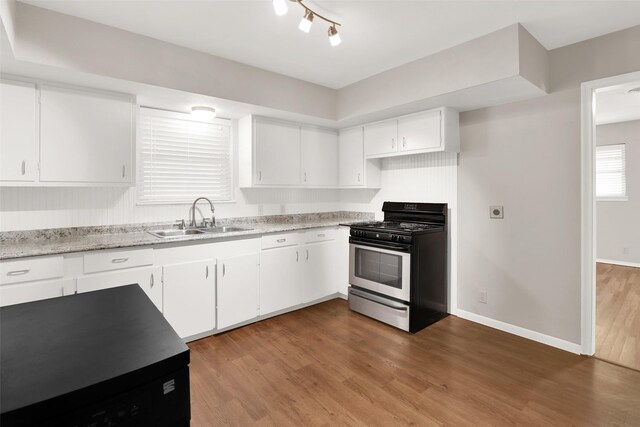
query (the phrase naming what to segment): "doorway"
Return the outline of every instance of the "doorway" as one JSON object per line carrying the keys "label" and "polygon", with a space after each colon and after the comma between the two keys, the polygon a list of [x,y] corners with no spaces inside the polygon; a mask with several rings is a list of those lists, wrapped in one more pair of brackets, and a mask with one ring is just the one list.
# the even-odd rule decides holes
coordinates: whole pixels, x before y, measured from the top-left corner
{"label": "doorway", "polygon": [[637,219],[640,215],[640,72],[584,83],[582,87],[582,348],[584,353],[621,365],[640,370],[640,226]]}

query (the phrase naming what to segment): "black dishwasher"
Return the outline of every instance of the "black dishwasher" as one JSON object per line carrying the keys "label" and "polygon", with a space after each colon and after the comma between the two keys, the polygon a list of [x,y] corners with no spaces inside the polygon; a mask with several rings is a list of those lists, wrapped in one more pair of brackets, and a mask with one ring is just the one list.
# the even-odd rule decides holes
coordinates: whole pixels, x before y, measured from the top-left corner
{"label": "black dishwasher", "polygon": [[189,350],[138,285],[129,285],[99,291],[4,307],[0,311],[0,423],[3,427],[22,426],[188,426],[190,421]]}

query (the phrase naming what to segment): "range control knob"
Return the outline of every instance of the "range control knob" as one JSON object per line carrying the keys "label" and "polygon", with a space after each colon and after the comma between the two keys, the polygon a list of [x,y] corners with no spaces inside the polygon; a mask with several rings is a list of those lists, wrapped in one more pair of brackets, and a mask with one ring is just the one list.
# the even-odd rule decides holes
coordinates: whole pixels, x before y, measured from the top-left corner
{"label": "range control knob", "polygon": [[395,235],[391,235],[391,240],[394,241],[398,241],[399,237],[400,236]]}

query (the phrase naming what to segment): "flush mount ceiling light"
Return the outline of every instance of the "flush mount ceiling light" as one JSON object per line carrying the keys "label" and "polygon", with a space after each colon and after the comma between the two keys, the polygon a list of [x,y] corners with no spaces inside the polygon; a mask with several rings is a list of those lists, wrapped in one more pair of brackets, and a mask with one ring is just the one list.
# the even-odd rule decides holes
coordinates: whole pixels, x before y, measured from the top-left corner
{"label": "flush mount ceiling light", "polygon": [[638,87],[636,87],[628,90],[627,93],[632,94],[639,94],[640,92],[640,86]]}
{"label": "flush mount ceiling light", "polygon": [[[303,17],[299,25],[299,29],[306,33],[309,33],[313,20],[316,16],[329,24],[328,34],[331,46],[336,46],[340,44],[341,40],[336,27],[341,25],[341,24],[325,17],[319,14],[304,4],[302,0],[288,0],[297,3],[304,8],[305,12]],[[276,15],[280,16],[286,14],[288,9],[287,7],[286,0],[272,0]]]}
{"label": "flush mount ceiling light", "polygon": [[198,120],[210,120],[216,117],[216,111],[214,108],[205,106],[193,106],[191,109],[191,116]]}

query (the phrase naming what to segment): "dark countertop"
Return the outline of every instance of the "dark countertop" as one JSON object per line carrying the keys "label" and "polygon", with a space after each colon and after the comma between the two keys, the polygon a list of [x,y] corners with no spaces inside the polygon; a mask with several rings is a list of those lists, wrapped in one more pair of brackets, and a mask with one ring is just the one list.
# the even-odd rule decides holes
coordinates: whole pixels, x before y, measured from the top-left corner
{"label": "dark countertop", "polygon": [[69,407],[92,403],[113,394],[148,382],[167,373],[181,368],[189,364],[189,349],[137,284],[5,307],[0,310],[0,371],[2,392],[0,396],[0,420],[9,424],[18,419],[22,422],[33,417],[50,416]]}

